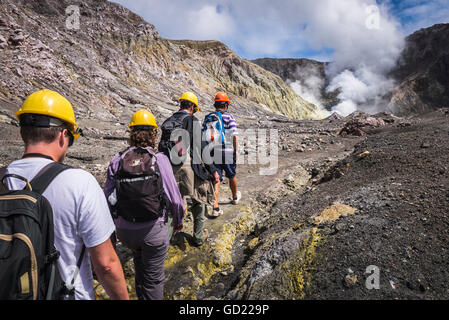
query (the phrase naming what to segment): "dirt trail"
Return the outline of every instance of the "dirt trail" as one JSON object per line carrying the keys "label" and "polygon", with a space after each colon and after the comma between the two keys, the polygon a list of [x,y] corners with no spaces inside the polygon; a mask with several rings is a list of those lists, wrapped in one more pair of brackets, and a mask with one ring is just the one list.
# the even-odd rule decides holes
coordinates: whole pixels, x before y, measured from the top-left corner
{"label": "dirt trail", "polygon": [[[345,121],[266,121],[262,123],[245,119],[241,132],[248,128],[258,128],[277,129],[279,134],[278,170],[272,175],[260,175],[260,169],[269,165],[249,165],[247,159],[237,168],[239,189],[242,193],[242,199],[238,205],[231,205],[231,193],[226,178],[221,187],[219,203],[224,212],[221,217],[214,219],[206,219],[205,227],[208,231],[208,240],[199,248],[190,245],[193,225],[190,211],[187,212],[184,230],[176,236],[176,241],[170,246],[166,262],[166,274],[165,295],[166,299],[229,299],[234,297],[229,293],[238,279],[240,271],[248,257],[248,243],[253,237],[253,232],[267,228],[264,224],[271,207],[285,198],[299,193],[310,184],[312,178],[351,153],[355,144],[362,139],[358,137],[341,138],[338,134]],[[133,268],[131,256],[120,244],[118,248],[131,289],[133,286]],[[105,296],[100,286],[98,293],[100,298]]]}
{"label": "dirt trail", "polygon": [[[242,193],[242,199],[238,206],[230,204],[231,194],[226,178],[221,188],[219,203],[225,214],[216,219],[207,219],[205,226],[209,233],[209,237],[205,245],[200,248],[195,248],[189,245],[189,236],[192,232],[192,219],[187,217],[182,241],[170,248],[166,265],[166,298],[194,299],[223,298],[234,282],[245,256],[246,237],[260,224],[259,217],[260,212],[271,206],[273,201],[277,201],[288,195],[299,191],[308,184],[315,170],[319,171],[321,167],[328,167],[351,152],[354,144],[361,139],[357,138],[342,139],[337,134],[344,122],[330,123],[326,121],[305,121],[300,123],[294,122],[294,130],[287,130],[285,125],[279,125],[280,135],[289,135],[288,143],[292,146],[287,150],[279,150],[278,169],[275,175],[260,175],[260,167],[265,168],[269,165],[252,165],[244,164],[238,166],[238,181],[239,189]],[[303,152],[297,152],[295,148],[306,141],[312,141]],[[320,132],[320,128],[325,129],[331,132],[324,135]]]}

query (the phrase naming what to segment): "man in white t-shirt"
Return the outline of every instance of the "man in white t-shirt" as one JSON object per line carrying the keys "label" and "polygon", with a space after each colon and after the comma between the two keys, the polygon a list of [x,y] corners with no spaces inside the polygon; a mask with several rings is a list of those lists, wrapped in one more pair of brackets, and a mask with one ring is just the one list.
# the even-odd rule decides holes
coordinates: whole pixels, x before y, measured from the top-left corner
{"label": "man in white t-shirt", "polygon": [[[75,299],[80,300],[95,299],[93,288],[93,280],[91,262],[99,281],[112,299],[129,299],[127,289],[121,264],[109,239],[115,228],[103,191],[94,177],[89,173],[80,169],[67,169],[58,175],[47,188],[43,194],[49,201],[53,210],[55,241],[55,246],[61,255],[58,261],[58,266],[62,279],[69,285],[74,276],[78,260],[85,245],[87,249],[78,274],[75,280]],[[72,106],[69,101],[54,91],[48,90],[43,90],[34,93],[28,97],[16,115],[20,121],[22,138],[25,143],[25,153],[23,158],[10,164],[7,169],[7,174],[15,174],[25,178],[30,181],[47,165],[53,161],[62,162],[66,155],[68,149],[79,136]],[[8,187],[15,190],[24,188],[24,182],[13,178],[8,178]]]}

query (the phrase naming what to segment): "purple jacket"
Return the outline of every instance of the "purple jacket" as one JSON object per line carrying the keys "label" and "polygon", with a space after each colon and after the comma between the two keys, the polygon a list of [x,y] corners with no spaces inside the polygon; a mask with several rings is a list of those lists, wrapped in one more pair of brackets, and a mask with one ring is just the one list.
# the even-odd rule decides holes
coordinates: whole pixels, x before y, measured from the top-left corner
{"label": "purple jacket", "polygon": [[[162,153],[157,153],[156,156],[157,161],[161,174],[164,189],[171,204],[171,210],[173,218],[173,226],[177,227],[183,224],[184,220],[184,204],[174,176],[171,164],[168,158]],[[116,184],[114,176],[117,173],[120,160],[120,154],[116,154],[109,165],[107,175],[107,179],[105,184],[104,191],[107,199],[114,190]],[[116,227],[121,229],[136,230],[148,227],[158,222],[161,222],[165,220],[165,215],[154,221],[139,223],[129,222],[120,217],[114,220]],[[151,150],[151,147],[147,148]]]}

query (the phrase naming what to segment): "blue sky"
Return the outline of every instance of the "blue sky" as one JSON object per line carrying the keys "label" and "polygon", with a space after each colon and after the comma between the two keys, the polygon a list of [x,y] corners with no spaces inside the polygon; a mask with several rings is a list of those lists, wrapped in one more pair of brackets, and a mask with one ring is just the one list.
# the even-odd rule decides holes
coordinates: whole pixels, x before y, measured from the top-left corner
{"label": "blue sky", "polygon": [[[449,0],[292,0],[189,0],[112,0],[132,10],[141,16],[148,22],[155,25],[162,37],[170,39],[219,40],[223,42],[243,58],[252,59],[265,57],[288,58],[310,58],[323,61],[333,60],[336,53],[346,51],[346,46],[356,46],[358,41],[364,37],[389,38],[391,33],[395,33],[395,39],[400,35],[405,36],[419,29],[438,23],[449,23]],[[382,36],[373,34],[373,30],[367,30],[364,25],[369,16],[367,7],[377,5],[382,17],[380,27],[376,32]]]}
{"label": "blue sky", "polygon": [[409,34],[419,29],[431,26],[437,23],[449,23],[449,0],[432,0],[434,1],[426,0],[395,0],[391,1],[385,1],[383,2],[390,2],[391,8],[391,14],[397,18],[401,23],[406,33]]}

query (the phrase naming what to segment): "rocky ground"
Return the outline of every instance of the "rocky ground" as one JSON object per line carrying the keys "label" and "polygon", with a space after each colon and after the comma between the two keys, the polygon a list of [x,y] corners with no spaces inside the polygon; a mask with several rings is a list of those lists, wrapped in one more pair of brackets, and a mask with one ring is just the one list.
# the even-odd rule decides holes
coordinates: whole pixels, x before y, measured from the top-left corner
{"label": "rocky ground", "polygon": [[[449,200],[448,166],[446,141],[449,133],[449,111],[441,110],[422,118],[404,119],[392,117],[376,117],[385,120],[385,126],[374,128],[364,128],[366,135],[359,137],[338,135],[347,120],[333,121],[306,121],[281,124],[281,136],[288,137],[292,148],[281,144],[278,173],[274,176],[262,177],[257,175],[257,168],[242,166],[239,174],[241,189],[244,193],[244,201],[237,207],[224,203],[225,215],[216,220],[209,220],[207,224],[211,232],[209,243],[201,249],[189,247],[187,242],[183,247],[172,247],[169,257],[178,264],[168,266],[167,298],[214,299],[446,299],[449,293],[445,280],[447,276],[447,207]],[[379,289],[368,290],[367,282],[371,284],[372,266],[378,267]],[[229,192],[220,200],[227,203]]]}
{"label": "rocky ground", "polygon": [[[292,183],[300,189],[282,196],[270,190],[259,198],[263,202],[274,197],[273,201],[259,212],[259,217],[263,217],[249,235],[241,238],[243,248],[234,250],[234,256],[239,263],[238,272],[224,297],[231,299],[446,299],[449,294],[447,283],[448,249],[447,219],[449,199],[448,148],[446,143],[449,132],[449,113],[447,109],[435,112],[421,119],[385,119],[391,123],[383,127],[367,130],[367,135],[359,138],[336,138],[343,147],[334,153],[329,145],[323,149],[334,155],[331,159],[312,158],[312,166],[308,167],[306,159],[297,159],[296,164],[308,169],[312,177],[304,188],[299,188],[303,183]],[[379,289],[368,290],[366,284],[373,271],[366,272],[369,266],[377,266],[380,278]],[[291,186],[289,176],[283,182]],[[217,277],[222,281],[226,282],[223,277]]]}
{"label": "rocky ground", "polygon": [[[246,142],[240,156],[246,162],[238,167],[238,180],[243,197],[238,206],[231,205],[228,184],[223,185],[219,203],[225,212],[223,216],[205,221],[210,236],[201,248],[192,247],[189,242],[192,231],[192,221],[188,212],[184,231],[170,247],[166,262],[166,299],[443,299],[449,297],[447,242],[448,238],[449,170],[448,156],[449,110],[442,109],[425,116],[406,119],[385,114],[374,116],[375,122],[360,113],[344,119],[328,120],[292,120],[281,116],[245,117],[238,119],[241,132],[251,128],[278,129],[278,170],[272,175],[260,175],[260,169],[269,165],[247,165],[248,154],[254,149]],[[66,163],[89,170],[103,185],[108,163],[114,154],[126,146],[126,126],[111,122],[91,127],[69,152]],[[0,165],[4,165],[21,155],[23,148],[16,123],[9,111],[0,114]],[[118,251],[123,263],[131,293],[133,289],[133,265],[129,252],[119,244]],[[366,282],[371,273],[365,273],[368,266],[378,266],[380,278],[379,289],[367,290]],[[378,127],[367,126],[352,132],[357,134],[340,134],[347,124],[383,123]],[[107,298],[100,285],[96,291],[99,298]],[[363,121],[353,121],[365,117]]]}

